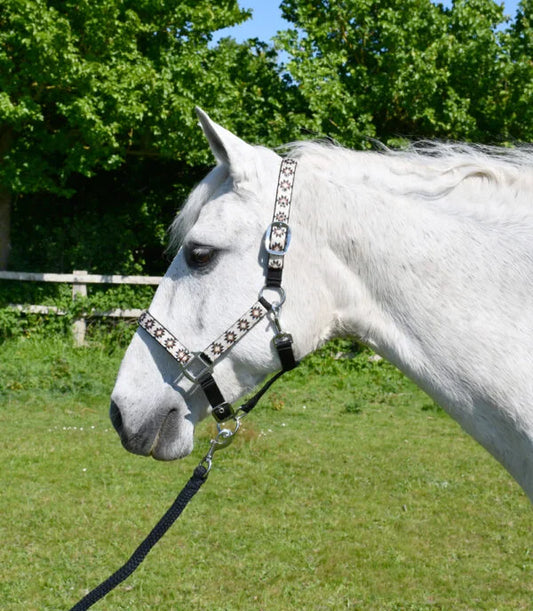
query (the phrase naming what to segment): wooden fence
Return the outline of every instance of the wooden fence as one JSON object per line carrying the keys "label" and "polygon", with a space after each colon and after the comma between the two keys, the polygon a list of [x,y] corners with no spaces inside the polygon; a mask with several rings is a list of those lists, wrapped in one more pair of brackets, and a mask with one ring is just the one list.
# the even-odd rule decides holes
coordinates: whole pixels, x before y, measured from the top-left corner
{"label": "wooden fence", "polygon": [[[69,274],[42,273],[24,272],[0,271],[0,279],[22,281],[68,283],[72,285],[72,299],[83,296],[87,296],[87,284],[111,284],[158,285],[163,277],[157,276],[133,276],[89,274],[84,270],[76,270]],[[26,313],[51,314],[62,315],[66,313],[55,306],[32,305],[12,304],[10,307]],[[137,309],[114,309],[106,311],[94,311],[85,315],[104,317],[137,318],[143,310]],[[86,324],[86,318],[80,318],[74,322],[72,330],[76,345],[83,345],[85,340]]]}

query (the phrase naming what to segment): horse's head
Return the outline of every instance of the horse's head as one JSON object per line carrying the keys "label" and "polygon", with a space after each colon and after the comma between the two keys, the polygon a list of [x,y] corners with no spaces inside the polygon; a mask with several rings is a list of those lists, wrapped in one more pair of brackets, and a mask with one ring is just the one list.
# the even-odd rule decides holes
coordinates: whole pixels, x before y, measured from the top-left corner
{"label": "horse's head", "polygon": [[[201,124],[218,164],[193,192],[172,229],[173,237],[181,247],[157,290],[149,312],[191,351],[202,351],[225,331],[256,301],[264,284],[268,256],[264,243],[265,233],[271,222],[281,158],[271,150],[251,146],[216,124],[199,110]],[[124,357],[112,395],[111,418],[126,448],[133,452],[165,460],[186,456],[192,451],[194,425],[209,413],[210,407],[204,392],[184,375],[176,361],[145,329],[139,328]],[[312,288],[318,274],[318,266],[314,266],[308,238],[298,222],[303,210],[298,211],[298,184],[296,184],[294,202],[294,236],[287,259],[283,283],[287,296],[281,319],[284,328],[293,334],[295,355],[299,358],[316,347],[320,333],[313,323],[324,310],[324,304],[318,304],[320,292]],[[272,316],[264,316],[232,349],[217,360],[213,375],[226,401],[233,402],[244,395],[270,373],[280,369],[279,358],[272,344],[273,331]]]}

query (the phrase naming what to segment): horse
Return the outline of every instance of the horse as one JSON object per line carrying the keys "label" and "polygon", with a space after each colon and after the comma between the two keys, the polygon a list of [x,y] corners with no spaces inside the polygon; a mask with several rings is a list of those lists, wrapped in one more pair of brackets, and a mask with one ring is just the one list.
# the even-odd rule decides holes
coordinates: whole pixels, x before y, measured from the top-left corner
{"label": "horse", "polygon": [[[271,339],[283,328],[290,332],[295,362],[335,337],[353,337],[387,359],[418,385],[509,471],[533,502],[533,180],[533,153],[529,150],[427,142],[404,151],[352,151],[330,142],[299,142],[279,152],[245,142],[197,109],[199,120],[217,164],[192,192],[171,226],[171,241],[178,251],[155,293],[145,324],[136,331],[122,361],[111,397],[110,417],[126,450],[165,461],[185,457],[192,452],[195,425],[218,407],[198,380],[207,371],[226,407],[239,399],[281,367],[280,355]],[[276,222],[271,217],[275,198],[284,203],[290,186],[291,222]],[[283,286],[265,283],[271,258],[282,260]],[[213,341],[222,333],[236,341],[229,351]],[[183,371],[183,355],[195,361],[200,372]],[[283,185],[284,162],[290,160],[292,185]],[[269,248],[268,236],[284,233],[283,245]],[[239,324],[250,327],[242,338],[233,336]],[[203,347],[210,343],[214,357],[208,358]],[[243,322],[242,311],[252,315]]]}

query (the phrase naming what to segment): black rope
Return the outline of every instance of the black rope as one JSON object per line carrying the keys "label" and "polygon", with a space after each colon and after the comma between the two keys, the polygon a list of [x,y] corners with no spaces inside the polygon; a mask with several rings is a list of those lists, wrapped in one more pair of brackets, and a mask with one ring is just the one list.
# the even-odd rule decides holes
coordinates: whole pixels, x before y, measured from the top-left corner
{"label": "black rope", "polygon": [[183,511],[188,503],[198,491],[207,478],[207,470],[201,463],[195,470],[192,476],[174,502],[145,539],[134,552],[130,558],[124,565],[72,607],[69,611],[84,611],[88,609],[131,575],[143,561],[152,548],[167,531]]}
{"label": "black rope", "polygon": [[[126,563],[108,578],[90,592],[81,600],[70,609],[70,611],[85,611],[115,588],[132,574],[143,561],[153,547],[172,525],[181,514],[188,503],[195,495],[206,480],[209,470],[202,461],[196,468],[192,476],[171,506],[144,540],[138,547]],[[245,403],[240,406],[240,411],[248,414],[257,404],[261,398],[278,379],[284,374],[286,370],[281,370],[265,383],[261,389]]]}

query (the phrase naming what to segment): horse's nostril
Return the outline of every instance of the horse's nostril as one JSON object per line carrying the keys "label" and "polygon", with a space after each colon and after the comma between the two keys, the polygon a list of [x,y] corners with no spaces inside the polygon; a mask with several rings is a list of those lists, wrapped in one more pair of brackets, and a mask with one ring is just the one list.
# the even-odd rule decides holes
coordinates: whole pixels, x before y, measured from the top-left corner
{"label": "horse's nostril", "polygon": [[109,413],[110,418],[113,425],[117,432],[120,434],[122,430],[122,417],[119,409],[115,402],[111,401]]}

